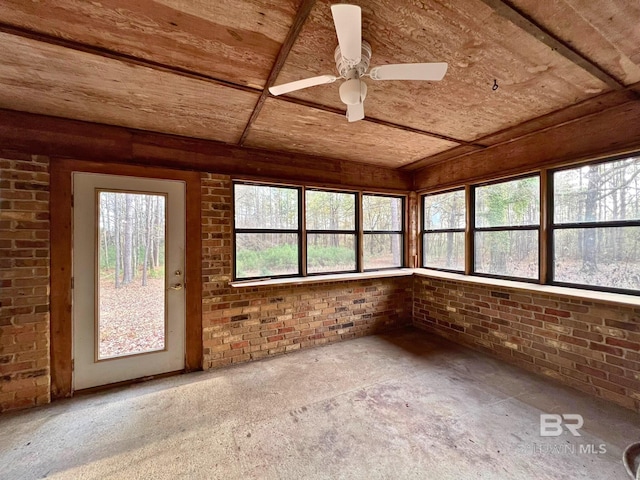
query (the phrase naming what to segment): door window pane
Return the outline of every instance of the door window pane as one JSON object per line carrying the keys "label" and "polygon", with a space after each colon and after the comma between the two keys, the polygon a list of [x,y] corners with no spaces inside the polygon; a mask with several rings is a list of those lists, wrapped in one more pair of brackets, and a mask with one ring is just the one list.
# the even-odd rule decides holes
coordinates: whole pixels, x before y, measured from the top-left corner
{"label": "door window pane", "polygon": [[356,194],[348,193],[306,190],[306,226],[307,230],[342,230],[353,231],[356,229],[355,222],[355,206]]}
{"label": "door window pane", "polygon": [[319,234],[315,233],[307,235],[307,269],[308,273],[351,271],[356,271],[356,235],[352,234],[337,234],[333,233],[325,234]]}
{"label": "door window pane", "polygon": [[483,231],[475,233],[475,272],[503,276],[529,278],[538,278],[538,230],[509,230],[507,231]]}
{"label": "door window pane", "polygon": [[640,156],[604,163],[588,165],[572,169],[559,171],[554,173],[554,220],[555,224],[628,220],[640,220]]}
{"label": "door window pane", "polygon": [[554,280],[561,282],[622,289],[640,290],[640,227],[582,228],[572,228],[554,230]]}
{"label": "door window pane", "polygon": [[373,234],[369,233],[364,235],[364,268],[368,270],[373,269],[400,267],[402,266],[403,238],[402,234]]}
{"label": "door window pane", "polygon": [[538,225],[540,220],[540,205],[539,176],[520,179],[483,186],[475,188],[475,222],[477,228],[509,226]]}
{"label": "door window pane", "polygon": [[292,233],[237,233],[235,246],[236,278],[243,278],[264,277],[284,275],[299,275],[298,246],[298,234]]}
{"label": "door window pane", "polygon": [[465,267],[465,236],[464,232],[431,232],[425,233],[423,246],[424,258],[424,266],[427,268],[437,268],[450,270],[463,271]]}
{"label": "door window pane", "polygon": [[165,195],[158,195],[100,191],[98,195],[99,210],[98,215],[98,295],[97,356],[99,360],[160,350],[165,349]]}
{"label": "door window pane", "polygon": [[466,221],[465,208],[465,193],[463,189],[457,191],[424,196],[424,230],[451,229],[464,229]]}

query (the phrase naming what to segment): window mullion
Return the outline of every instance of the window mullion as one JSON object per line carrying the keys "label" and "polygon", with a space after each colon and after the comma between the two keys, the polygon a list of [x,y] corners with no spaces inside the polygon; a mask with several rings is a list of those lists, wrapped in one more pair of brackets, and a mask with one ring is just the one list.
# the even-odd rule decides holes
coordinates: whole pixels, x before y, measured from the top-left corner
{"label": "window mullion", "polygon": [[474,236],[475,222],[475,187],[466,184],[465,189],[466,216],[465,227],[465,274],[469,275],[473,274],[475,261],[475,251],[474,244],[475,240]]}
{"label": "window mullion", "polygon": [[357,195],[356,216],[356,228],[357,232],[356,236],[357,262],[356,268],[358,272],[364,272],[364,246],[363,223],[363,194],[360,190]]}
{"label": "window mullion", "polygon": [[299,255],[300,273],[303,277],[308,275],[307,266],[307,242],[306,219],[307,212],[306,211],[306,187],[301,187],[299,195],[299,203],[300,207],[299,220]]}

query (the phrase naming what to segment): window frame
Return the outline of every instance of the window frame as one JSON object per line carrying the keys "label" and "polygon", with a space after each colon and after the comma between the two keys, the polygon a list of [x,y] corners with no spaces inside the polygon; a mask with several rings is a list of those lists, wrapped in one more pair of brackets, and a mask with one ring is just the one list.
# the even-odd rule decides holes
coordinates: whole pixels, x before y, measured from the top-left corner
{"label": "window frame", "polygon": [[[362,242],[357,242],[363,246],[358,256],[360,263],[360,271],[367,272],[388,270],[400,268],[404,268],[406,259],[405,244],[406,220],[406,196],[380,193],[363,192],[359,197],[359,210],[361,214],[360,218],[364,219],[364,196],[373,196],[389,198],[396,198],[401,200],[401,230],[368,230],[364,228],[364,224],[359,222],[358,224],[361,228],[361,234]],[[364,268],[364,239],[366,235],[375,235],[377,234],[400,234],[401,256],[400,265],[396,266],[377,268]]]}
{"label": "window frame", "polygon": [[[232,223],[233,234],[232,251],[232,281],[248,281],[266,278],[294,278],[302,275],[303,271],[303,267],[301,259],[302,243],[303,220],[301,216],[304,212],[301,204],[303,200],[302,187],[298,186],[279,184],[271,184],[249,181],[232,181]],[[298,229],[271,229],[249,228],[237,228],[236,223],[235,207],[236,189],[236,185],[249,185],[274,188],[285,188],[297,190],[298,206]],[[237,277],[237,263],[236,255],[237,233],[253,234],[268,233],[286,233],[298,235],[298,274],[289,274],[265,276]]]}
{"label": "window frame", "polygon": [[[492,278],[519,281],[529,283],[540,283],[542,267],[542,229],[543,207],[542,187],[543,177],[539,171],[504,178],[496,179],[471,185],[470,192],[470,199],[469,204],[471,208],[470,216],[471,244],[471,275],[488,278]],[[476,233],[481,232],[520,231],[533,231],[537,229],[538,249],[538,273],[537,277],[533,278],[477,272],[476,269]],[[539,189],[538,188],[539,215],[537,225],[520,225],[489,227],[476,227],[476,189],[484,187],[504,183],[538,177]]]}
{"label": "window frame", "polygon": [[623,154],[604,158],[593,161],[583,162],[576,164],[565,165],[548,169],[548,189],[547,208],[549,221],[547,229],[548,234],[547,239],[548,248],[547,269],[549,273],[548,284],[558,286],[606,292],[636,295],[640,294],[640,290],[629,289],[560,281],[555,281],[555,248],[554,233],[558,230],[567,230],[588,229],[605,228],[640,227],[640,219],[634,220],[618,220],[564,223],[556,224],[554,216],[555,201],[554,178],[555,173],[595,165],[603,164],[640,156],[640,152]]}
{"label": "window frame", "polygon": [[[421,267],[439,271],[464,274],[466,270],[467,258],[466,232],[469,216],[466,188],[463,186],[445,190],[436,191],[421,195],[420,206],[420,237],[421,241],[420,256],[420,263]],[[465,227],[453,229],[452,228],[442,229],[425,229],[425,202],[427,197],[457,192],[462,191],[464,195],[465,205]],[[465,241],[464,262],[462,270],[453,269],[439,268],[426,266],[425,257],[426,252],[425,245],[425,239],[428,233],[461,233],[465,234]]]}
{"label": "window frame", "polygon": [[[348,274],[391,270],[406,267],[407,255],[406,233],[407,219],[406,207],[408,194],[403,193],[378,191],[373,192],[356,189],[344,189],[310,185],[281,183],[257,180],[250,178],[232,178],[231,206],[232,228],[232,266],[232,282],[247,282],[272,279],[318,277],[325,275]],[[364,231],[362,222],[363,214],[363,199],[364,195],[400,198],[402,202],[401,219],[402,231],[383,231],[379,233],[399,233],[401,237],[401,265],[397,267],[391,267],[364,269],[363,253]],[[298,235],[298,274],[292,274],[244,277],[237,277],[236,251],[237,239],[237,233],[289,233]],[[236,228],[236,205],[235,198],[237,185],[251,185],[264,187],[285,188],[298,190],[298,229],[276,229]],[[355,198],[355,230],[320,230],[314,229],[306,230],[306,195],[307,191],[314,191],[353,194]],[[307,261],[308,249],[307,244],[308,234],[355,234],[356,270],[349,270],[308,273],[307,268]],[[375,233],[378,231],[367,231],[367,233]]]}
{"label": "window frame", "polygon": [[[304,212],[305,236],[304,263],[306,276],[330,275],[337,274],[356,273],[360,271],[360,261],[358,231],[360,212],[360,208],[358,208],[358,192],[354,191],[329,189],[324,189],[316,187],[303,187],[304,193]],[[333,229],[329,230],[313,229],[306,228],[307,222],[306,195],[309,191],[316,192],[324,192],[331,193],[348,194],[354,196],[354,230],[339,230]],[[328,234],[326,235],[337,234],[354,235],[355,270],[337,270],[318,272],[308,272],[308,242],[310,234]]]}
{"label": "window frame", "polygon": [[[417,237],[417,243],[421,268],[473,276],[499,279],[553,286],[566,287],[585,290],[606,292],[638,296],[640,290],[565,282],[554,280],[555,272],[555,252],[554,231],[559,230],[577,228],[607,228],[640,227],[640,220],[616,220],[597,222],[575,222],[556,225],[554,217],[554,173],[588,166],[617,161],[640,156],[640,149],[596,158],[561,162],[551,165],[529,170],[523,173],[494,177],[484,181],[478,180],[455,184],[444,189],[418,191],[420,198],[420,230]],[[465,194],[467,222],[465,231],[465,255],[466,263],[465,272],[424,266],[424,236],[426,232],[424,226],[424,197],[455,191],[464,189]],[[537,227],[528,226],[506,227],[475,227],[475,190],[479,187],[526,178],[539,176],[540,198],[540,220]],[[475,235],[476,231],[501,230],[534,230],[538,229],[538,278],[532,279],[475,272]]]}

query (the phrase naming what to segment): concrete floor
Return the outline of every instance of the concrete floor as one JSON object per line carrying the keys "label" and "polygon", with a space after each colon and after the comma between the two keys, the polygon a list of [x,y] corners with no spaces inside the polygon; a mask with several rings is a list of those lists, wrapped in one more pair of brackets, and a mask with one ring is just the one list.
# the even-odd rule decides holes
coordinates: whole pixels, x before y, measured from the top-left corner
{"label": "concrete floor", "polygon": [[[170,479],[301,479],[305,478],[408,479],[627,479],[621,458],[625,446],[640,439],[640,416],[504,364],[496,360],[409,328],[386,335],[368,337],[220,370],[183,375],[58,402],[46,407],[0,416],[0,479],[62,478]],[[539,437],[540,413],[579,413],[585,418],[581,436]],[[607,453],[580,453],[580,445],[595,445],[598,452],[602,443]]]}

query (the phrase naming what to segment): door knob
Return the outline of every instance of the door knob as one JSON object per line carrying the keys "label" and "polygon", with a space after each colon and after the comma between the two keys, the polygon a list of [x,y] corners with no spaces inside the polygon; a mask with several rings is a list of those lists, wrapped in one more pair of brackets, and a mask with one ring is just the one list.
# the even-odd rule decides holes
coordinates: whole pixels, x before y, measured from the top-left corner
{"label": "door knob", "polygon": [[177,283],[175,284],[170,286],[171,289],[176,290],[180,290],[184,287],[183,286],[181,283]]}

